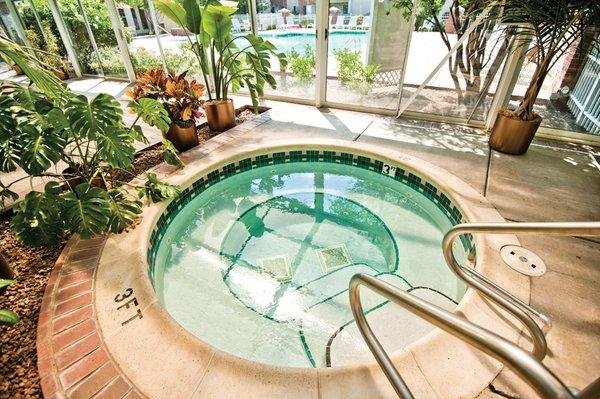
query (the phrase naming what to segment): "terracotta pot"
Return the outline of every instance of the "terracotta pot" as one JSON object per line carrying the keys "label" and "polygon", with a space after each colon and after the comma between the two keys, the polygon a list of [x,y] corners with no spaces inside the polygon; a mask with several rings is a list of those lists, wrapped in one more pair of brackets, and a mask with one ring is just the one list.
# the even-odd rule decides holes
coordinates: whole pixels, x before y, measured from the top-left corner
{"label": "terracotta pot", "polygon": [[23,75],[24,73],[23,71],[19,65],[16,64],[11,67],[11,68],[14,72],[15,70],[16,75]]}
{"label": "terracotta pot", "polygon": [[226,100],[215,100],[204,102],[204,108],[209,128],[213,131],[223,132],[235,126],[235,114],[232,99]]}
{"label": "terracotta pot", "polygon": [[505,115],[508,111],[500,110],[493,127],[489,140],[489,144],[493,149],[507,154],[518,155],[524,154],[529,147],[542,120],[541,116],[531,121],[524,121],[519,119],[515,119]]}
{"label": "terracotta pot", "polygon": [[65,71],[61,70],[57,70],[53,73],[61,80],[63,80],[68,79],[68,75]]}
{"label": "terracotta pot", "polygon": [[8,262],[1,252],[0,253],[0,279],[14,279],[15,276],[13,271]]}
{"label": "terracotta pot", "polygon": [[196,125],[192,122],[187,126],[181,126],[176,123],[172,123],[168,131],[165,136],[175,147],[178,151],[182,152],[187,150],[198,145],[199,141],[198,136],[196,132]]}
{"label": "terracotta pot", "polygon": [[[71,190],[80,184],[84,183],[85,179],[81,177],[72,177],[67,183],[64,189]],[[107,188],[105,183],[101,176],[97,175],[91,182],[91,186],[100,188],[106,190]],[[63,170],[63,174],[68,175],[73,175],[75,174],[72,168],[68,167]]]}

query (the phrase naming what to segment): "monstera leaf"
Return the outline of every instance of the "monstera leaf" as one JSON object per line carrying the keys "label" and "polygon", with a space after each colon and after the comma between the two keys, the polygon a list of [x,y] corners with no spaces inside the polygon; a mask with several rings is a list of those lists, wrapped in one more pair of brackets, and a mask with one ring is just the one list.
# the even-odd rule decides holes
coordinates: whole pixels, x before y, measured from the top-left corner
{"label": "monstera leaf", "polygon": [[18,194],[9,189],[9,187],[3,185],[1,181],[0,182],[0,208],[4,208],[6,199],[10,199],[14,202],[15,201],[19,198]]}
{"label": "monstera leaf", "polygon": [[78,233],[84,239],[88,239],[105,231],[109,224],[111,214],[109,205],[107,192],[97,187],[93,187],[87,183],[83,183],[76,186],[74,190],[63,195],[65,201],[64,216],[66,226],[70,231]]}
{"label": "monstera leaf", "polygon": [[60,189],[57,182],[51,182],[47,184],[43,193],[34,191],[27,194],[23,201],[19,202],[15,207],[15,215],[11,222],[11,226],[18,239],[28,245],[34,246],[45,245],[52,245],[58,243],[63,236],[64,228],[61,215],[62,206],[64,202],[60,195]]}
{"label": "monstera leaf", "polygon": [[136,200],[129,199],[126,192],[120,189],[113,189],[108,191],[108,200],[110,211],[109,231],[115,233],[119,233],[129,226],[132,225],[136,218],[141,212],[141,202]]}
{"label": "monstera leaf", "polygon": [[20,155],[20,160],[19,165],[30,175],[41,174],[61,159],[65,144],[64,140],[55,130],[51,129],[42,130],[32,124],[28,124],[21,127],[23,133],[20,138],[22,149]]}
{"label": "monstera leaf", "polygon": [[161,102],[155,99],[147,98],[142,98],[137,101],[131,101],[128,105],[130,108],[134,109],[137,114],[143,121],[152,126],[155,126],[163,132],[168,131],[171,121],[171,120],[167,111]]}
{"label": "monstera leaf", "polygon": [[182,161],[178,156],[179,152],[169,140],[163,137],[162,141],[165,147],[163,154],[163,158],[167,164],[175,166],[179,168],[183,167],[184,163]]}
{"label": "monstera leaf", "polygon": [[135,152],[135,149],[132,144],[134,139],[129,135],[128,131],[121,127],[109,126],[96,132],[97,147],[95,156],[103,160],[113,167],[126,168],[130,166],[133,160]]}
{"label": "monstera leaf", "polygon": [[171,0],[154,0],[154,4],[159,12],[163,14],[167,18],[174,22],[178,27],[186,29],[186,24],[187,18],[186,11],[178,2]]}
{"label": "monstera leaf", "polygon": [[165,199],[177,197],[181,192],[180,188],[176,186],[169,184],[161,182],[157,178],[156,174],[152,173],[147,173],[147,180],[144,186],[140,187],[136,187],[140,199],[144,196],[148,197],[152,202],[159,202]]}
{"label": "monstera leaf", "polygon": [[71,96],[67,105],[65,112],[69,120],[73,133],[80,137],[86,137],[90,139],[95,139],[95,135],[103,129],[109,126],[118,126],[121,124],[122,110],[118,101],[114,97],[103,93],[96,96],[92,101],[88,101],[87,97],[81,95],[75,96]]}

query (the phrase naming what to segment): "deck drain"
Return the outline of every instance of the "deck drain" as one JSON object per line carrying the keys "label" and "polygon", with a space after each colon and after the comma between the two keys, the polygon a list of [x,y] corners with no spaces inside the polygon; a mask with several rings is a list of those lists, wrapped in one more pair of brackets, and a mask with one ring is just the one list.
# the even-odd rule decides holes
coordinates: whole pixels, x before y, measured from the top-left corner
{"label": "deck drain", "polygon": [[352,260],[344,243],[336,246],[318,249],[316,251],[320,262],[323,269],[326,273],[334,269],[352,264]]}
{"label": "deck drain", "polygon": [[289,258],[286,254],[277,256],[261,259],[261,270],[269,274],[273,277],[280,282],[289,282],[292,278],[291,263]]}
{"label": "deck drain", "polygon": [[542,276],[546,271],[546,265],[540,257],[534,253],[520,246],[514,245],[506,245],[500,249],[501,256],[505,263],[515,270],[523,274],[531,276]]}

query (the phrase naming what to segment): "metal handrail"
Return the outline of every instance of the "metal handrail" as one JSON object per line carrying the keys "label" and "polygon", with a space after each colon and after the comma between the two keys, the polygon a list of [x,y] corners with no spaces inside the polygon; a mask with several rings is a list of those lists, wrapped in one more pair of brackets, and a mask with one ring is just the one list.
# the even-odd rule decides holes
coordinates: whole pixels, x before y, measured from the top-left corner
{"label": "metal handrail", "polygon": [[507,365],[536,391],[541,397],[549,399],[577,399],[560,380],[538,360],[528,352],[498,335],[474,324],[456,315],[415,296],[377,278],[364,274],[356,274],[350,280],[350,301],[353,314],[362,336],[399,397],[406,399],[413,399],[414,397],[381,344],[377,339],[367,322],[360,298],[360,286],[363,285],[402,307]]}
{"label": "metal handrail", "polygon": [[544,398],[561,398],[589,399],[596,396],[600,391],[600,379],[596,380],[578,394],[574,396],[557,377],[552,374],[541,362],[547,349],[544,333],[528,314],[532,313],[550,326],[550,319],[490,280],[472,269],[460,265],[453,254],[452,245],[456,237],[466,233],[478,233],[511,234],[515,233],[563,236],[600,236],[600,222],[566,222],[562,223],[484,223],[462,224],[453,227],[445,236],[443,240],[444,256],[452,271],[463,281],[489,298],[521,320],[531,333],[535,348],[531,354],[500,336],[397,288],[374,277],[358,273],[351,278],[349,291],[351,308],[358,327],[365,341],[399,397],[406,399],[412,399],[413,395],[368,324],[360,299],[359,285],[364,285],[395,303],[399,304],[413,313],[499,360],[511,368]]}
{"label": "metal handrail", "polygon": [[454,274],[469,286],[475,289],[509,312],[523,323],[529,332],[533,342],[533,355],[542,361],[547,352],[547,345],[544,332],[528,314],[533,314],[539,318],[549,327],[551,326],[550,319],[546,316],[476,271],[470,268],[461,265],[456,259],[452,250],[452,245],[455,239],[461,235],[469,233],[517,234],[536,234],[560,236],[593,236],[600,235],[600,222],[539,222],[535,223],[470,223],[456,225],[445,234],[442,245],[445,259]]}

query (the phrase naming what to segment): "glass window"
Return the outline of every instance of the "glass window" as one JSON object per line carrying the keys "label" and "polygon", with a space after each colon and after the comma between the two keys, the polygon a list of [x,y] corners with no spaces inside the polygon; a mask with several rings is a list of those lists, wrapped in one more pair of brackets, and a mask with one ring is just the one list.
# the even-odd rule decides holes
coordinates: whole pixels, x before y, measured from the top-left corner
{"label": "glass window", "polygon": [[400,11],[394,8],[389,8],[388,2],[371,1],[349,2],[349,7],[336,4],[329,8],[328,56],[327,61],[327,101],[333,102],[391,109],[397,109],[400,78],[409,27],[408,23],[402,23],[403,19]]}
{"label": "glass window", "polygon": [[[469,33],[462,45],[458,48],[407,108],[411,111],[474,120],[485,120],[495,93],[508,50],[509,38],[493,19],[486,19]],[[402,101],[406,101],[426,79],[452,48],[474,23],[478,13],[467,14],[460,1],[439,3],[436,7],[419,7],[416,12],[403,85]]]}

